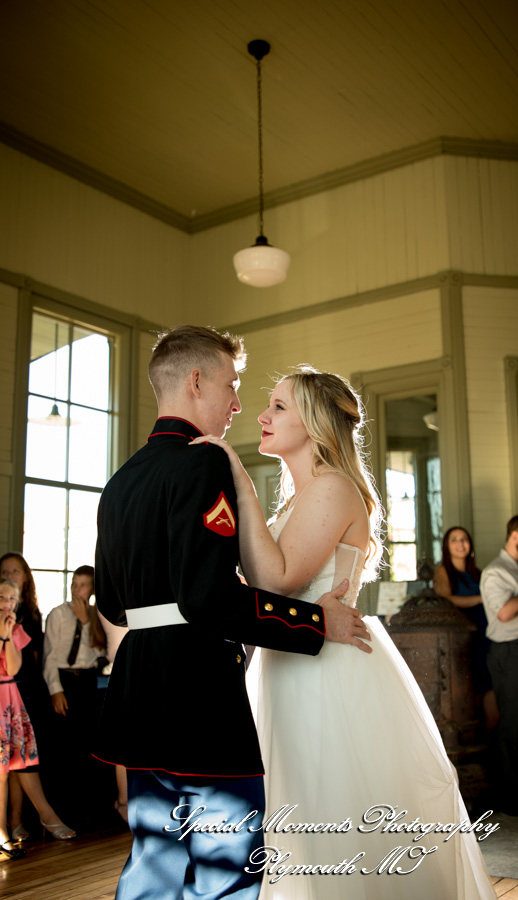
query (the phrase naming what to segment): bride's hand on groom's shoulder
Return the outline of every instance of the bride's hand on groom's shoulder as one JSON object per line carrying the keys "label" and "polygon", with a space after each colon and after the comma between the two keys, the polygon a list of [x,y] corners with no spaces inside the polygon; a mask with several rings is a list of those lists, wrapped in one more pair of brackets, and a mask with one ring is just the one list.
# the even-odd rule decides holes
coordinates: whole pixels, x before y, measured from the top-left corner
{"label": "bride's hand on groom's shoulder", "polygon": [[346,579],[334,590],[324,594],[317,603],[325,610],[326,640],[353,645],[365,652],[372,653],[372,648],[364,642],[372,640],[360,613],[357,609],[347,606],[339,602],[341,597],[346,593],[349,584]]}
{"label": "bride's hand on groom's shoulder", "polygon": [[227,454],[231,460],[234,459],[240,461],[237,454],[228,442],[223,439],[210,434],[204,434],[206,435],[199,436],[193,439],[189,442],[189,446],[192,445],[211,443],[221,447]]}
{"label": "bride's hand on groom's shoulder", "polygon": [[222,439],[211,434],[207,434],[202,436],[194,438],[189,444],[190,445],[211,443],[222,448],[230,459],[232,470],[235,466],[242,468],[242,465],[239,456],[229,443]]}
{"label": "bride's hand on groom's shoulder", "polygon": [[[220,447],[228,456],[235,485],[237,490],[242,489],[242,490],[249,489],[253,484],[248,474],[244,468],[237,453],[228,442],[211,434],[207,434],[196,438],[190,441],[189,445],[203,444],[210,443]],[[255,488],[253,490],[255,495]]]}

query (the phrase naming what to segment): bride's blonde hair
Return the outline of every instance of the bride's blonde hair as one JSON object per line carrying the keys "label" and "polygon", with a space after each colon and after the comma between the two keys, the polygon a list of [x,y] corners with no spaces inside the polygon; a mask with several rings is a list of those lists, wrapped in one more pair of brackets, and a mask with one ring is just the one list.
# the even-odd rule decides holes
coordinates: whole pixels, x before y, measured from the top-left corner
{"label": "bride's blonde hair", "polygon": [[375,580],[383,549],[380,537],[382,509],[372,475],[366,465],[362,448],[363,438],[360,431],[365,422],[364,408],[360,398],[344,377],[338,375],[319,371],[308,366],[300,366],[291,374],[279,379],[290,383],[295,403],[304,425],[312,442],[313,458],[313,473],[317,475],[324,470],[338,472],[350,478],[358,489],[364,501],[370,520],[370,546],[365,565],[363,581]]}

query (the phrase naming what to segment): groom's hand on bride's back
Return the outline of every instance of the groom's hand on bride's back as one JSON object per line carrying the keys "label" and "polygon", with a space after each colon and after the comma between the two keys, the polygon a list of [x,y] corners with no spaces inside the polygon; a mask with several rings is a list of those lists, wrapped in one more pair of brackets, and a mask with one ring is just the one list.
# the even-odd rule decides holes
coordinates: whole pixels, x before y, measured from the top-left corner
{"label": "groom's hand on bride's back", "polygon": [[371,640],[370,635],[360,613],[357,609],[349,607],[339,602],[348,589],[349,582],[345,579],[335,590],[325,593],[317,602],[325,610],[326,640],[353,645],[370,654],[373,649],[364,641]]}

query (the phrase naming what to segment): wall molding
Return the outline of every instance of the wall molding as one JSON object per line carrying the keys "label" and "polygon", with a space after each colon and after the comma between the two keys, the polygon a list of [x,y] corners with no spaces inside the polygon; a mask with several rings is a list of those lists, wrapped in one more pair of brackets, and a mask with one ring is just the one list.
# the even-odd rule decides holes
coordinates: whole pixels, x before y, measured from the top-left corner
{"label": "wall molding", "polygon": [[[441,280],[447,273],[439,273],[432,275],[404,282],[396,283],[352,295],[348,295],[255,319],[225,325],[223,329],[233,333],[242,334],[278,327],[314,317],[341,311],[345,309],[396,298],[410,294],[417,293],[440,288]],[[518,286],[518,276],[516,280]]]}
{"label": "wall molding", "polygon": [[436,289],[442,290],[445,285],[457,285],[461,288],[465,285],[514,289],[518,289],[518,276],[480,275],[476,273],[466,273],[454,270],[445,270],[435,274],[366,291],[353,295],[348,295],[260,318],[223,325],[222,329],[238,334],[244,334],[278,327],[318,316],[341,311],[345,309]]}
{"label": "wall molding", "polygon": [[156,323],[138,316],[134,316],[84,297],[54,287],[19,273],[15,273],[0,267],[0,283],[4,283],[43,297],[98,317],[110,320],[117,324],[150,332],[164,330],[161,326]]}
{"label": "wall molding", "polygon": [[[143,212],[187,234],[195,234],[257,213],[257,197],[249,198],[239,203],[218,209],[193,219],[116,179],[0,121],[0,142],[22,153]],[[268,192],[264,196],[266,209],[298,200],[430,158],[442,155],[472,157],[513,161],[518,160],[518,144],[514,143],[442,136],[385,154]]]}
{"label": "wall molding", "polygon": [[[445,374],[445,389],[443,398],[445,427],[448,431],[447,455],[447,464],[441,474],[444,495],[448,497],[448,502],[442,507],[446,513],[443,520],[445,530],[456,524],[462,524],[469,532],[473,534],[473,507],[472,503],[469,422],[467,394],[467,372],[466,368],[462,289],[465,282],[461,273],[449,271],[441,281],[441,320],[443,351],[444,357],[450,361]],[[445,434],[439,436],[444,446]]]}
{"label": "wall molding", "polygon": [[508,433],[511,489],[511,515],[518,515],[518,356],[506,356],[504,360]]}
{"label": "wall molding", "polygon": [[[500,289],[518,289],[518,276],[505,276],[470,273],[453,270],[445,270],[429,276],[392,284],[351,295],[346,295],[259,318],[217,325],[218,329],[238,334],[245,334],[277,327],[358,306],[382,301],[435,289],[441,290],[446,284],[492,287]],[[89,313],[144,332],[152,333],[163,330],[162,324],[103,305],[87,298],[58,289],[27,276],[0,267],[0,282],[34,293]]]}

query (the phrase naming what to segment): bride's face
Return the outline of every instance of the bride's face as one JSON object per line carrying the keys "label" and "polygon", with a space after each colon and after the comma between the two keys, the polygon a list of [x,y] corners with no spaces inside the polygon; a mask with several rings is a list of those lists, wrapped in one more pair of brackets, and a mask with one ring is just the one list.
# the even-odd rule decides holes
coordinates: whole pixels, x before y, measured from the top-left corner
{"label": "bride's face", "polygon": [[290,380],[284,380],[277,385],[271,395],[269,407],[257,418],[262,427],[261,443],[258,450],[264,455],[278,456],[283,458],[303,448],[310,440],[296,406],[292,393]]}

